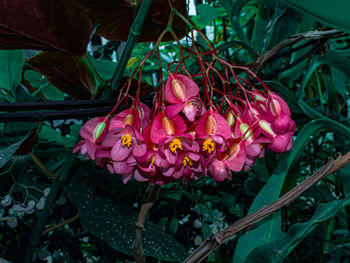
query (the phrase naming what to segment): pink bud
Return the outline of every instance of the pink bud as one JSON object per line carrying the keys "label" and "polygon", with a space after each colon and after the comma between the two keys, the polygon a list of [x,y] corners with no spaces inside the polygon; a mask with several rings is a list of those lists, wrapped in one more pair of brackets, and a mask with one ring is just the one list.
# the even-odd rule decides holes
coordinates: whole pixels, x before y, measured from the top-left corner
{"label": "pink bud", "polygon": [[227,177],[228,172],[223,161],[216,160],[212,162],[211,162],[209,166],[209,168],[211,172],[213,177],[216,181],[220,182],[224,181]]}

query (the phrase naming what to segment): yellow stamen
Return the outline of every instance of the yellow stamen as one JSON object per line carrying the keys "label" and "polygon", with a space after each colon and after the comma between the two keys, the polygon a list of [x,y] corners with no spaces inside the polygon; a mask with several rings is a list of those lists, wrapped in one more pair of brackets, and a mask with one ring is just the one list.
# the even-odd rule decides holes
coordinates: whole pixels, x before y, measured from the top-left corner
{"label": "yellow stamen", "polygon": [[209,154],[215,150],[215,145],[217,144],[213,141],[212,140],[210,136],[209,138],[208,138],[203,142],[203,146],[202,150],[205,151],[207,151]]}
{"label": "yellow stamen", "polygon": [[182,162],[184,167],[188,166],[186,165],[192,166],[193,164],[192,160],[187,156],[189,155],[185,155],[185,157],[184,157]]}
{"label": "yellow stamen", "polygon": [[183,150],[182,144],[180,140],[176,138],[172,140],[169,145],[169,149],[172,151],[170,152],[177,153],[177,149]]}
{"label": "yellow stamen", "polygon": [[123,148],[125,146],[130,147],[132,143],[131,136],[128,134],[125,135],[121,137],[122,144]]}
{"label": "yellow stamen", "polygon": [[152,155],[150,164],[152,168],[154,166],[155,162],[155,157],[156,156]]}

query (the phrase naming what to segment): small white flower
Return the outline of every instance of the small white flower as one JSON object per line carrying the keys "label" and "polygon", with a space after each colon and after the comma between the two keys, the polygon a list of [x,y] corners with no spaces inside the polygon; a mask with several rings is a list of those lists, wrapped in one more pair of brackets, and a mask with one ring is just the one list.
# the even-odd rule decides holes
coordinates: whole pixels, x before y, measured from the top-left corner
{"label": "small white flower", "polygon": [[28,203],[27,208],[26,207],[25,211],[27,214],[31,214],[35,211],[35,207],[36,203],[34,200],[30,200]]}
{"label": "small white flower", "polygon": [[11,205],[12,201],[12,197],[9,195],[11,194],[7,194],[1,201],[1,205],[5,207],[6,207],[10,205]]}
{"label": "small white flower", "polygon": [[194,244],[197,246],[201,245],[203,242],[203,238],[202,237],[198,235],[199,236],[196,236],[194,240]]}
{"label": "small white flower", "polygon": [[203,224],[199,219],[195,219],[194,223],[194,227],[197,228],[201,228]]}
{"label": "small white flower", "polygon": [[45,198],[43,197],[41,198],[40,199],[38,203],[37,201],[36,207],[39,211],[40,210],[44,208],[45,204]]}
{"label": "small white flower", "polygon": [[49,187],[45,189],[44,190],[43,192],[45,197],[47,197],[50,192],[51,188]]}
{"label": "small white flower", "polygon": [[14,204],[16,205],[13,205],[12,209],[16,212],[18,216],[24,216],[25,214],[25,209],[27,209],[23,206],[19,204]]}
{"label": "small white flower", "polygon": [[18,223],[17,218],[13,217],[9,217],[8,219],[7,217],[7,223],[9,227],[14,228],[16,227]]}

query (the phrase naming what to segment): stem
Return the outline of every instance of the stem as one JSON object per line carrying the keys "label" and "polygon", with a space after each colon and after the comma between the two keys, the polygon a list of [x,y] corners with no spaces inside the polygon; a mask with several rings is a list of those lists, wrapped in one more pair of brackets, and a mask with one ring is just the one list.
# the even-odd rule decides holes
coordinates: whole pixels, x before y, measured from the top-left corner
{"label": "stem", "polygon": [[215,249],[223,244],[234,234],[246,228],[255,224],[275,212],[279,209],[290,204],[292,202],[305,191],[318,182],[330,174],[331,174],[338,170],[350,162],[350,152],[349,152],[343,156],[341,155],[335,160],[329,157],[329,161],[318,171],[271,204],[263,207],[256,211],[242,218],[226,228],[218,232],[213,236],[206,239],[204,243],[187,258],[183,263],[190,263],[194,262],[198,263],[202,261],[212,253]]}
{"label": "stem", "polygon": [[138,216],[138,221],[134,224],[136,229],[136,233],[135,240],[133,246],[134,252],[134,256],[137,263],[145,263],[145,259],[143,253],[142,242],[143,232],[145,231],[144,226],[146,219],[147,214],[149,209],[150,209],[157,200],[159,195],[159,190],[160,190],[159,186],[152,186],[152,187],[148,193],[146,199],[142,205]]}
{"label": "stem", "polygon": [[149,9],[151,5],[152,0],[144,0],[141,5],[138,12],[136,17],[131,27],[123,54],[113,75],[111,81],[112,86],[112,90],[116,90],[119,89],[120,82],[124,71],[131,54],[136,42],[137,37],[141,34],[141,31],[146,17]]}
{"label": "stem", "polygon": [[74,222],[80,218],[79,212],[78,214],[66,220],[65,221],[51,227],[43,231],[42,236],[43,236],[54,230],[63,226],[70,223]]}
{"label": "stem", "polygon": [[[106,86],[106,82],[100,75],[97,71],[93,64],[92,63],[88,56],[85,56],[81,58],[85,64],[88,68],[88,69],[93,76],[99,81],[101,86],[105,87]],[[98,91],[98,87],[96,87],[92,94],[93,98],[95,95]]]}
{"label": "stem", "polygon": [[30,151],[29,155],[36,164],[48,175],[53,179],[55,179],[58,177],[53,173],[40,161],[38,157],[31,152]]}
{"label": "stem", "polygon": [[73,164],[75,157],[73,153],[69,152],[67,155],[67,160],[64,165],[60,173],[57,178],[53,180],[51,187],[50,193],[47,197],[45,205],[43,209],[38,216],[39,219],[35,227],[31,237],[27,248],[25,254],[23,261],[24,263],[28,263],[32,262],[32,258],[35,248],[39,245],[41,236],[52,207],[60,193],[62,187],[69,177],[69,172]]}

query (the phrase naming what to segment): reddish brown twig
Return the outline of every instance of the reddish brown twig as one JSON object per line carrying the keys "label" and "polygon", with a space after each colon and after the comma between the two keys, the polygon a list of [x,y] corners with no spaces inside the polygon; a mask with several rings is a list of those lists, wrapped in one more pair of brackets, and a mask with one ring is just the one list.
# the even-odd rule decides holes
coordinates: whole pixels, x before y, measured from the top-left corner
{"label": "reddish brown twig", "polygon": [[194,262],[198,263],[202,261],[218,247],[224,243],[225,241],[236,233],[258,222],[275,212],[279,209],[290,204],[292,202],[305,191],[325,177],[341,168],[350,162],[350,152],[349,152],[343,156],[339,155],[336,160],[329,158],[328,162],[318,171],[298,185],[270,205],[265,206],[241,219],[237,221],[233,224],[212,236],[206,239],[204,243],[187,258],[183,263],[190,263]]}
{"label": "reddish brown twig", "polygon": [[140,209],[140,211],[138,217],[138,221],[134,223],[136,229],[136,233],[135,240],[133,244],[134,256],[137,263],[144,263],[145,261],[142,245],[143,232],[145,231],[144,226],[146,219],[146,218],[148,211],[153,205],[157,200],[159,195],[159,190],[160,190],[159,186],[152,186],[148,193],[146,198]]}
{"label": "reddish brown twig", "polygon": [[43,236],[54,230],[56,230],[56,229],[61,227],[65,225],[73,222],[79,219],[80,217],[79,212],[78,214],[58,224],[47,229],[43,231],[42,236]]}

